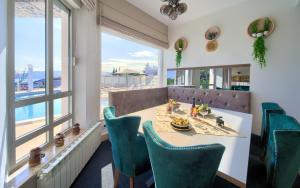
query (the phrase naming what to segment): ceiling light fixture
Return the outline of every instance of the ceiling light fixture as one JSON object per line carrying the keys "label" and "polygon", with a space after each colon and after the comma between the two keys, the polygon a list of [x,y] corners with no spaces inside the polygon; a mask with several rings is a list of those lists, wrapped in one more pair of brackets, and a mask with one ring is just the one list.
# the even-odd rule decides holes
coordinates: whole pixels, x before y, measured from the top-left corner
{"label": "ceiling light fixture", "polygon": [[185,3],[180,3],[179,4],[180,0],[160,0],[163,2],[168,2],[168,4],[166,5],[162,5],[160,9],[161,14],[166,15],[170,18],[170,19],[175,20],[177,19],[178,15],[180,15],[186,12],[187,10],[187,4]]}

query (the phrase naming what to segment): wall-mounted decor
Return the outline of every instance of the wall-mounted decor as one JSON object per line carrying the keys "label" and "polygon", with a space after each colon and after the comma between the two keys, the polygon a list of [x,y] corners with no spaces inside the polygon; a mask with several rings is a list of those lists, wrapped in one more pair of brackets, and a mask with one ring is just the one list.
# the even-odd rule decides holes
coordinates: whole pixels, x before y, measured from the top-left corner
{"label": "wall-mounted decor", "polygon": [[208,41],[207,46],[206,44],[206,49],[208,52],[212,52],[216,50],[218,47],[218,42],[215,40],[211,41]]}
{"label": "wall-mounted decor", "polygon": [[181,62],[182,58],[182,52],[187,48],[188,44],[187,40],[185,38],[181,38],[179,39],[175,42],[175,46],[174,47],[176,51],[176,67],[180,67]]}
{"label": "wall-mounted decor", "polygon": [[254,61],[255,61],[260,64],[261,68],[266,67],[266,61],[265,56],[267,49],[265,45],[265,38],[266,38],[272,34],[275,28],[275,24],[274,23],[269,17],[264,17],[266,18],[260,18],[255,20],[251,23],[249,25],[247,31],[249,36],[256,39],[253,45],[253,55]]}
{"label": "wall-mounted decor", "polygon": [[215,26],[210,28],[206,31],[205,36],[205,38],[210,41],[212,40],[216,40],[220,35],[221,31],[219,27]]}
{"label": "wall-mounted decor", "polygon": [[219,27],[215,26],[210,28],[206,31],[205,36],[205,37],[208,41],[207,46],[206,44],[206,49],[208,52],[212,52],[216,50],[218,48],[218,44],[217,40],[220,35],[221,31]]}

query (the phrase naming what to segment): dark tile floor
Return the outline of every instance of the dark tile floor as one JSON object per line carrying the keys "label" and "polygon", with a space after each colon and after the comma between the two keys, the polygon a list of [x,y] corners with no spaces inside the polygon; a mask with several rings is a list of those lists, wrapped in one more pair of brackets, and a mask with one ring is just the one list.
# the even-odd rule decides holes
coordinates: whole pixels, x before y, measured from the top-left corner
{"label": "dark tile floor", "polygon": [[[112,158],[111,147],[110,142],[107,141],[102,143],[80,174],[71,187],[74,188],[102,188],[102,175],[101,169],[108,166],[110,164],[112,164]],[[249,161],[248,174],[247,187],[251,188],[255,188],[266,187],[259,184],[264,181],[265,173],[263,166],[258,157],[262,151],[260,147],[258,147],[259,144],[258,137],[254,136],[251,140],[250,156]],[[152,172],[150,171],[137,177],[135,181],[135,187],[140,188],[146,188],[145,182],[152,176]],[[214,187],[219,188],[232,188],[236,186],[226,181],[221,178],[217,177]],[[129,179],[121,175],[119,183],[119,188],[129,188]],[[294,185],[294,188],[300,188],[300,177],[298,176]]]}

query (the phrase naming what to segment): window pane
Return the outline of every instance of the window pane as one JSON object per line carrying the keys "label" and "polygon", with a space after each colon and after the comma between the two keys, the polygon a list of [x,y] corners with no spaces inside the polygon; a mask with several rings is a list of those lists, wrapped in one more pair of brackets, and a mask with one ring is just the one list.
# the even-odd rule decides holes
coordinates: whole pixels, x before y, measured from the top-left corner
{"label": "window pane", "polygon": [[[120,37],[116,35],[116,37],[110,33],[102,32],[102,38],[101,42],[102,47],[101,82],[101,91],[100,95],[101,99],[101,112],[102,113],[104,107],[108,105],[108,92],[111,91],[125,90],[142,89],[158,87],[159,85],[159,78],[158,74],[160,54],[160,50],[146,45],[137,41],[129,40]],[[100,115],[101,119],[102,117],[100,113]]]}
{"label": "window pane", "polygon": [[70,104],[69,106],[70,102],[69,99],[71,98],[67,97],[64,97],[66,98],[62,98],[54,100],[54,120],[57,120],[69,114],[70,114]]}
{"label": "window pane", "polygon": [[44,133],[40,135],[25,143],[21,145],[16,148],[16,161],[18,161],[25,157],[29,155],[30,150],[43,145],[46,144],[47,140],[47,135],[48,134]]}
{"label": "window pane", "polygon": [[15,134],[16,132],[16,138],[17,138],[35,130],[40,127],[46,124],[46,103],[45,102],[22,107],[18,108],[15,109],[15,113],[16,129]]}
{"label": "window pane", "polygon": [[71,128],[71,121],[68,121],[64,123],[59,125],[54,128],[54,136],[55,138],[56,134],[61,133],[68,129],[70,126]]}
{"label": "window pane", "polygon": [[167,85],[175,85],[176,71],[174,70],[168,70],[167,73]]}
{"label": "window pane", "polygon": [[54,78],[53,83],[55,92],[68,91],[69,89],[69,35],[70,31],[69,30],[69,10],[65,7],[60,2],[56,1],[53,2],[55,2],[53,6],[53,17],[54,15],[53,22],[53,51],[54,69],[53,67],[54,73]]}
{"label": "window pane", "polygon": [[41,0],[37,1],[19,0],[15,2],[15,82],[15,92],[16,100],[32,97],[45,94],[46,77],[45,74],[45,25],[46,24],[45,17],[45,1]]}

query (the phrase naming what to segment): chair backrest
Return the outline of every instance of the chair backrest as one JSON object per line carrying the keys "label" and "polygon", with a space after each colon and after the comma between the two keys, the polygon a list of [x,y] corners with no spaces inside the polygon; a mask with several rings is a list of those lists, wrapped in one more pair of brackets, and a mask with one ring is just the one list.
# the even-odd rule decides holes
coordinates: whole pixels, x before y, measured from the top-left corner
{"label": "chair backrest", "polygon": [[188,147],[175,147],[163,141],[159,137],[154,131],[152,126],[152,122],[148,121],[143,124],[144,133],[150,158],[156,188],[172,188],[176,187],[185,188],[212,187],[225,147],[219,144],[203,145]]}
{"label": "chair backrest", "polygon": [[112,146],[112,152],[114,163],[117,169],[118,169],[124,174],[129,176],[133,176],[135,172],[134,164],[135,160],[135,153],[136,145],[137,136],[141,118],[137,116],[127,116],[116,118],[115,115],[115,107],[105,107],[104,110],[104,117],[106,126],[108,130],[109,138],[111,142]]}
{"label": "chair backrest", "polygon": [[269,115],[270,121],[270,132],[268,140],[267,150],[267,154],[265,159],[265,163],[267,171],[267,178],[268,184],[274,187],[292,187],[293,184],[298,172],[298,170],[300,167],[300,125],[298,121],[293,117],[282,114],[273,113]]}
{"label": "chair backrest", "polygon": [[261,137],[262,141],[264,144],[266,140],[269,136],[269,122],[270,124],[269,116],[271,113],[284,114],[285,114],[285,111],[276,103],[269,102],[265,102],[261,104],[262,110],[262,120]]}
{"label": "chair backrest", "polygon": [[272,179],[272,187],[281,188],[291,188],[297,176],[298,172],[300,168],[300,130],[277,130],[272,134],[274,134],[275,146],[275,158],[274,171],[274,175]]}

